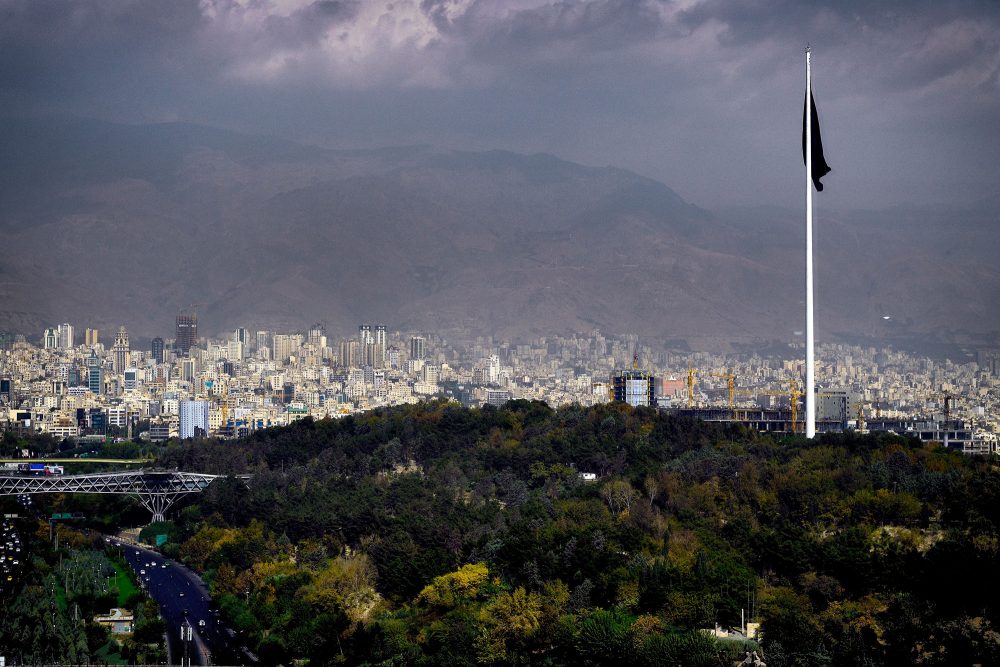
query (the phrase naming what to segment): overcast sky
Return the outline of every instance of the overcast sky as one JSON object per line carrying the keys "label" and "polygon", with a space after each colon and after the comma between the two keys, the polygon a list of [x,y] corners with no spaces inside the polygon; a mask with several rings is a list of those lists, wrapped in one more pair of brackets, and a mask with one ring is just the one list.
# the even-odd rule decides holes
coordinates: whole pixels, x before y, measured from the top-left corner
{"label": "overcast sky", "polygon": [[801,206],[804,185],[799,138],[804,87],[804,45],[813,46],[814,87],[830,173],[819,206],[868,207],[962,201],[991,196],[1000,182],[1000,2],[931,0],[821,2],[800,0],[587,0],[559,2],[544,0],[77,0],[0,0],[0,112],[19,115],[78,115],[125,122],[188,121],[335,147],[368,147],[417,143],[458,148],[547,152],[586,164],[621,166],[665,182],[691,202],[708,207],[733,204]]}

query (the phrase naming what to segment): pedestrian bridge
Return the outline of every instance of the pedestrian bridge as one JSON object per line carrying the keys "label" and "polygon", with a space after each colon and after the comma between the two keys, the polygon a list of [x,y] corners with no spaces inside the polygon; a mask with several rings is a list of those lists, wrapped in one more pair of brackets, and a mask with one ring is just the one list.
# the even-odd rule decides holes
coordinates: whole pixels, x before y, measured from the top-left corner
{"label": "pedestrian bridge", "polygon": [[[117,494],[134,496],[153,514],[152,522],[163,521],[165,513],[181,496],[193,493],[200,493],[216,479],[225,476],[175,471],[136,470],[132,471],[68,475],[33,476],[29,475],[0,475],[0,495],[17,495],[47,493]],[[246,482],[251,476],[241,475],[236,477]]]}

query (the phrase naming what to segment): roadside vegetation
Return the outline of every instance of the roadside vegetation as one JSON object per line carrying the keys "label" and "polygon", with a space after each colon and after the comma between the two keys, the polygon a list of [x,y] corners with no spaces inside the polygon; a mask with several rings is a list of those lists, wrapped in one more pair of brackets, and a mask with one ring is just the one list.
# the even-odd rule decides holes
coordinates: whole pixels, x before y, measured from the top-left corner
{"label": "roadside vegetation", "polygon": [[[166,655],[162,640],[163,628],[155,603],[139,592],[129,573],[121,568],[119,555],[112,549],[107,552],[104,540],[66,526],[60,527],[58,549],[49,542],[49,525],[38,522],[34,533],[27,538],[25,552],[31,554],[9,599],[3,601],[0,617],[0,653],[15,664],[84,664],[106,662],[111,664],[156,663],[165,660]],[[95,615],[108,613],[112,607],[124,607],[134,612],[135,632],[131,637],[111,635],[109,630],[93,621]],[[21,519],[25,526],[33,520]]]}
{"label": "roadside vegetation", "polygon": [[[725,428],[620,404],[552,409],[541,403],[514,400],[501,409],[470,410],[444,401],[397,407],[337,420],[302,420],[288,427],[261,431],[242,441],[200,440],[169,444],[158,451],[158,465],[218,474],[253,474],[249,485],[234,477],[219,481],[172,512],[172,520],[144,530],[144,537],[167,536],[162,548],[202,574],[226,620],[265,664],[438,665],[727,665],[756,649],[771,667],[1000,664],[998,596],[1000,473],[994,463],[896,436],[840,434],[778,440],[740,427]],[[92,521],[123,522],[133,510],[120,500],[116,506],[90,505]],[[714,637],[706,629],[739,629],[744,621],[761,624],[761,641]]]}

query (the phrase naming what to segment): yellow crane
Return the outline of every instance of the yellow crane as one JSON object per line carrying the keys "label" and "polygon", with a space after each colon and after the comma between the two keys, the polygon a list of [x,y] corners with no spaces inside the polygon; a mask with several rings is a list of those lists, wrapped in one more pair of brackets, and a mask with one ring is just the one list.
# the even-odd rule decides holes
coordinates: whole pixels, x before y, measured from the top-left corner
{"label": "yellow crane", "polygon": [[727,378],[728,398],[728,406],[731,411],[735,406],[735,374],[731,368],[727,373],[712,373],[711,376],[714,377]]}
{"label": "yellow crane", "polygon": [[696,368],[689,367],[687,374],[687,380],[688,402],[687,406],[689,409],[693,407],[695,378],[698,372]]}
{"label": "yellow crane", "polygon": [[798,402],[803,393],[799,389],[797,379],[791,378],[788,392],[759,391],[759,394],[767,396],[775,396],[788,397],[790,404],[790,417],[792,433],[797,433],[799,429],[798,416]]}
{"label": "yellow crane", "polygon": [[791,414],[792,430],[793,434],[798,432],[798,401],[802,394],[798,387],[798,383],[797,379],[793,378],[790,381],[790,389],[789,393],[790,399]]}

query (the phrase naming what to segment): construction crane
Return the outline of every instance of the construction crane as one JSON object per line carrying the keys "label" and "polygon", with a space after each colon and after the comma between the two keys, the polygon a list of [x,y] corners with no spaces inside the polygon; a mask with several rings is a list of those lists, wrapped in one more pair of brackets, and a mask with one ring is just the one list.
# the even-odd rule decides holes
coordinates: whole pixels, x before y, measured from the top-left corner
{"label": "construction crane", "polygon": [[943,408],[945,421],[950,420],[952,406],[957,397],[949,391],[945,391],[939,394],[935,393],[928,394],[924,397],[929,401],[935,401],[943,399]]}
{"label": "construction crane", "polygon": [[794,377],[790,381],[790,391],[789,391],[791,411],[792,430],[793,434],[798,432],[798,401],[802,394],[798,387],[798,382]]}
{"label": "construction crane", "polygon": [[946,448],[949,447],[949,429],[951,418],[951,410],[952,404],[956,397],[948,391],[944,391],[943,394],[935,394],[928,396],[928,399],[935,399],[944,398],[944,414],[943,431],[944,433],[943,444]]}
{"label": "construction crane", "polygon": [[688,399],[687,406],[689,409],[693,407],[695,378],[698,372],[696,368],[689,367],[687,373],[687,383]]}
{"label": "construction crane", "polygon": [[714,377],[727,378],[728,398],[728,406],[730,410],[733,410],[735,406],[735,374],[731,368],[727,373],[712,373],[711,376]]}
{"label": "construction crane", "polygon": [[221,426],[222,429],[225,429],[228,419],[229,406],[228,405],[228,391],[223,397],[220,408]]}
{"label": "construction crane", "polygon": [[768,396],[773,396],[788,397],[790,404],[790,417],[792,433],[797,433],[799,429],[798,416],[798,402],[803,393],[799,389],[797,380],[793,377],[790,381],[789,390],[786,392],[761,391],[757,394]]}

